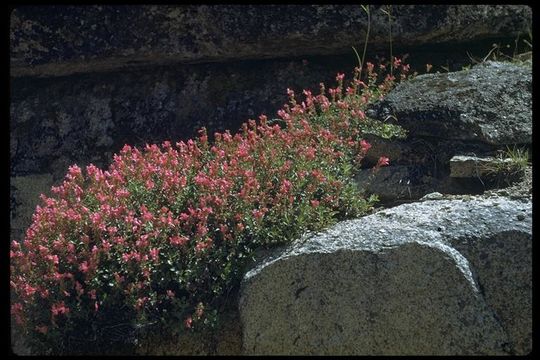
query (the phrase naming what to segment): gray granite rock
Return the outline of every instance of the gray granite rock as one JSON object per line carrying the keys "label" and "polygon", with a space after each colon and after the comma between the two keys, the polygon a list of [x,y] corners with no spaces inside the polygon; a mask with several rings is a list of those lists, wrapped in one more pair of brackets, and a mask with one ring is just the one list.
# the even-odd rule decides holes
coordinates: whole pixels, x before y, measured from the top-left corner
{"label": "gray granite rock", "polygon": [[288,247],[280,249],[257,265],[245,276],[241,291],[240,308],[243,331],[243,345],[245,354],[390,355],[421,354],[425,355],[524,354],[530,352],[532,339],[531,268],[531,202],[494,198],[486,199],[471,197],[469,201],[433,200],[399,206],[357,220],[342,222],[320,234],[305,238]]}
{"label": "gray granite rock", "polygon": [[[51,76],[100,71],[107,71],[129,67],[167,64],[277,58],[296,56],[350,53],[352,45],[362,46],[367,28],[367,15],[359,5],[180,5],[111,6],[96,5],[92,6],[27,6],[15,8],[10,17],[11,76]],[[393,43],[403,46],[451,42],[456,43],[476,40],[505,37],[514,38],[519,33],[524,33],[530,28],[532,12],[530,7],[515,5],[392,5],[391,12],[394,18],[392,25]],[[380,9],[387,9],[381,5],[371,5],[371,17],[370,48],[387,48],[389,29],[388,16]]]}
{"label": "gray granite rock", "polygon": [[479,141],[494,145],[517,144],[532,144],[532,67],[514,64],[489,61],[472,67],[472,69],[449,73],[421,75],[414,79],[400,84],[367,113],[372,116],[383,119],[392,114],[398,119],[398,123],[408,130],[411,137],[421,136],[470,141]]}

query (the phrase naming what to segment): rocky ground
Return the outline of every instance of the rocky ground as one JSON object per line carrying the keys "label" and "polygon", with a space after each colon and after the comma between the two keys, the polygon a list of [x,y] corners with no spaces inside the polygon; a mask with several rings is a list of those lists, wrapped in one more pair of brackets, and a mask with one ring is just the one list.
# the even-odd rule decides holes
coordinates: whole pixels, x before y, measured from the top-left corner
{"label": "rocky ground", "polygon": [[533,173],[532,166],[530,166],[523,170],[523,171],[515,181],[506,186],[485,191],[481,194],[477,195],[461,194],[441,194],[436,192],[428,194],[421,198],[420,201],[425,200],[451,200],[477,198],[486,198],[504,196],[511,199],[532,198],[532,177]]}

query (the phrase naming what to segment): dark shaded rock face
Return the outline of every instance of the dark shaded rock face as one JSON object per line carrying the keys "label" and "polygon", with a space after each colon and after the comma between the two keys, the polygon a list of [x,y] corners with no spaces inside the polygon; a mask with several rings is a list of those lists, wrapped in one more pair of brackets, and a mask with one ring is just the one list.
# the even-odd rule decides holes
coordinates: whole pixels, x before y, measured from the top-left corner
{"label": "dark shaded rock face", "polygon": [[[199,62],[288,57],[304,55],[325,55],[350,52],[350,46],[363,42],[367,27],[367,15],[359,5],[222,5],[213,6],[47,6],[19,7],[11,14],[10,35],[12,76],[29,75],[50,76],[101,70],[110,70],[128,66],[150,65],[185,62]],[[528,6],[490,5],[395,5],[390,9],[393,16],[392,29],[393,42],[403,47],[432,43],[459,42],[504,36],[511,37],[530,28],[532,12]],[[387,15],[381,11],[382,5],[371,6],[371,19],[370,46],[379,47],[388,42],[389,26]]]}
{"label": "dark shaded rock face", "polygon": [[457,156],[494,157],[498,151],[517,146],[524,148],[530,147],[532,142],[532,68],[529,63],[514,64],[488,61],[470,69],[455,72],[421,75],[411,80],[401,83],[379,102],[366,112],[369,116],[381,119],[392,119],[409,131],[407,139],[400,141],[373,140],[373,155],[367,155],[372,164],[379,155],[390,154],[391,166],[383,169],[374,175],[368,170],[362,170],[355,179],[361,188],[366,189],[368,193],[376,193],[384,201],[419,199],[423,195],[435,191],[454,194],[465,193],[479,193],[499,184],[487,178],[481,179],[485,174],[475,168],[475,173],[466,180],[453,178],[451,159]]}
{"label": "dark shaded rock face", "polygon": [[352,68],[353,63],[341,58],[333,58],[330,67],[328,60],[321,63],[314,62],[304,65],[301,60],[227,64],[147,68],[136,71],[101,74],[91,74],[51,79],[22,78],[13,80],[11,86],[12,92],[11,115],[12,119],[11,140],[12,173],[23,174],[52,170],[57,175],[65,171],[70,164],[94,162],[102,166],[126,143],[138,145],[166,140],[186,139],[195,135],[200,127],[206,126],[210,134],[228,129],[234,132],[249,118],[255,118],[262,112],[273,118],[278,108],[287,101],[285,89],[289,87],[297,89],[310,88],[315,92],[320,81],[331,81],[339,70],[343,72]]}
{"label": "dark shaded rock face", "polygon": [[385,118],[389,115],[395,116],[400,124],[409,130],[411,136],[425,136],[466,141],[479,141],[494,145],[517,144],[530,144],[532,140],[532,67],[489,61],[473,67],[472,69],[444,74],[426,74],[398,85],[375,109],[376,117]]}

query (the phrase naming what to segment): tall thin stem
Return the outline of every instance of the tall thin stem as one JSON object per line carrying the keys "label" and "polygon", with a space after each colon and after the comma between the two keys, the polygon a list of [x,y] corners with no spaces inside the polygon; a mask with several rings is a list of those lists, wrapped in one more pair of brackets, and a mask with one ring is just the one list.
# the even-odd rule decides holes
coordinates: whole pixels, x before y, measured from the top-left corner
{"label": "tall thin stem", "polygon": [[366,5],[361,5],[362,9],[366,12],[368,20],[367,29],[364,45],[363,54],[361,59],[357,51],[354,46],[352,48],[354,51],[357,57],[359,65],[359,73],[358,78],[361,79],[361,75],[363,68],[363,62],[364,62],[369,38],[371,21],[370,14],[369,5],[365,6]]}

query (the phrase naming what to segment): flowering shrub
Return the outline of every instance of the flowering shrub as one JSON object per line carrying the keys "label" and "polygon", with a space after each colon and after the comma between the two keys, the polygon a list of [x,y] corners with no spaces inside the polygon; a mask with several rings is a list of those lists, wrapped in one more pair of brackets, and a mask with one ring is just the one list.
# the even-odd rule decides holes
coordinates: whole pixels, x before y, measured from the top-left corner
{"label": "flowering shrub", "polygon": [[[211,143],[204,128],[197,139],[174,143],[166,141],[161,145],[147,145],[142,151],[126,144],[105,172],[90,164],[84,171],[75,165],[70,167],[62,186],[52,187],[53,197],[42,196],[42,204],[37,208],[23,242],[12,241],[10,255],[11,261],[12,315],[17,324],[31,338],[34,349],[42,353],[57,353],[90,351],[79,344],[106,344],[113,327],[128,322],[134,329],[153,324],[165,325],[172,333],[214,325],[226,293],[237,285],[256,248],[291,241],[307,230],[319,230],[341,219],[360,216],[368,210],[376,199],[364,198],[351,179],[371,145],[361,138],[365,131],[388,137],[402,132],[399,127],[367,118],[363,112],[367,104],[383,95],[393,84],[393,77],[387,77],[379,83],[373,65],[368,64],[366,82],[358,79],[359,69],[349,87],[343,88],[344,74],[337,74],[337,87],[326,90],[322,83],[319,96],[303,90],[304,100],[299,103],[293,90],[288,90],[289,102],[278,113],[280,119],[273,122],[261,115],[258,122],[249,120],[238,134],[216,133]],[[382,156],[375,168],[389,164],[388,159]]]}

